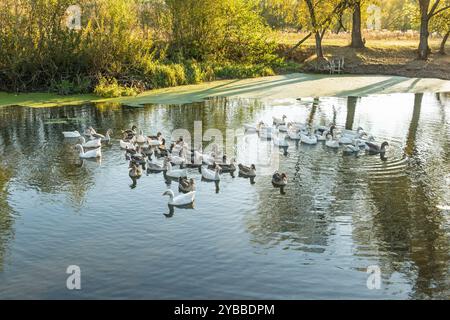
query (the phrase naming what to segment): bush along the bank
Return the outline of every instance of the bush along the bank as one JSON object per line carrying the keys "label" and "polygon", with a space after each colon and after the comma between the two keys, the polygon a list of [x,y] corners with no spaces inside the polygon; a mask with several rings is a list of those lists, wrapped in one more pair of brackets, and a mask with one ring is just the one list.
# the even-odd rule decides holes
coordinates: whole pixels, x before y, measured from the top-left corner
{"label": "bush along the bank", "polygon": [[145,90],[199,83],[216,79],[252,77],[274,74],[280,62],[275,53],[275,44],[266,38],[270,31],[263,21],[257,1],[247,0],[175,0],[144,2],[140,0],[77,0],[82,12],[80,28],[72,29],[67,27],[66,21],[67,15],[66,10],[73,2],[69,0],[49,1],[1,0],[0,8],[0,90],[11,91],[49,91],[64,95],[91,92],[104,96],[132,95]]}
{"label": "bush along the bank", "polygon": [[119,85],[117,80],[114,78],[107,78],[101,77],[99,83],[95,86],[94,93],[102,97],[108,98],[124,96],[134,96],[139,92],[134,88],[130,87],[126,87]]}

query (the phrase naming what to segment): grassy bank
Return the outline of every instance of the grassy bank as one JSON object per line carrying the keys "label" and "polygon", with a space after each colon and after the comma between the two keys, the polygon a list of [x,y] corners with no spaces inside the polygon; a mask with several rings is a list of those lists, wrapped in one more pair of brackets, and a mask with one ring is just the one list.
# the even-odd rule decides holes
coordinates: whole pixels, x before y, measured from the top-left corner
{"label": "grassy bank", "polygon": [[125,105],[138,106],[151,103],[172,104],[181,104],[200,101],[209,97],[220,96],[266,99],[276,99],[323,96],[362,96],[372,94],[383,94],[401,92],[439,92],[450,91],[450,81],[426,78],[409,78],[393,76],[375,76],[339,75],[333,76],[314,74],[297,73],[285,75],[237,80],[223,80],[203,83],[196,85],[190,85],[147,91],[134,97],[102,98],[91,94],[67,96],[43,93],[15,94],[0,93],[0,106],[15,105],[30,107],[48,107],[62,105],[77,105],[92,102],[102,102],[121,103]]}
{"label": "grassy bank", "polygon": [[[337,35],[328,33],[323,42],[323,47],[326,57],[336,56],[345,57],[345,72],[352,74],[374,74],[393,75],[409,77],[436,78],[450,80],[450,56],[438,54],[441,38],[435,37],[430,39],[430,47],[433,53],[428,61],[420,61],[416,59],[418,40],[417,36],[404,36],[392,33],[382,34],[375,33],[366,35],[366,48],[358,50],[349,47],[350,35],[345,33]],[[315,57],[315,43],[312,37],[295,50],[286,54],[305,34],[290,32],[285,33],[276,33],[272,35],[279,45],[279,53],[289,59],[304,64],[302,71],[312,71],[315,66],[311,63]],[[450,53],[450,43],[446,47]]]}

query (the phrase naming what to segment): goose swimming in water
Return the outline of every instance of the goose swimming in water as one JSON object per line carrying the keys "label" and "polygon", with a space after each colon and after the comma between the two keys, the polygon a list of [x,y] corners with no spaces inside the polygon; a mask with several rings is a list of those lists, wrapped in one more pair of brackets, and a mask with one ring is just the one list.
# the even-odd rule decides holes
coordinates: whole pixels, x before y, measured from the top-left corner
{"label": "goose swimming in water", "polygon": [[301,140],[301,134],[298,130],[294,129],[289,129],[287,133],[288,137],[292,140]]}
{"label": "goose swimming in water", "polygon": [[183,206],[188,205],[194,202],[195,198],[195,195],[196,191],[192,191],[185,194],[180,194],[176,196],[175,196],[173,191],[169,189],[162,194],[164,195],[168,195],[169,199],[168,204],[172,206]]}
{"label": "goose swimming in water", "polygon": [[255,177],[256,175],[256,168],[254,164],[251,164],[251,166],[247,166],[240,164],[238,166],[239,170],[239,174],[240,174],[245,177]]}
{"label": "goose swimming in water", "polygon": [[288,130],[288,126],[285,124],[281,124],[277,125],[277,128],[279,132],[287,132]]}
{"label": "goose swimming in water", "polygon": [[137,163],[131,162],[133,163],[130,163],[131,168],[129,170],[129,174],[130,178],[138,178],[142,176],[142,171],[141,167],[136,164]]}
{"label": "goose swimming in water", "polygon": [[128,136],[132,136],[136,135],[137,126],[133,125],[131,129],[128,129],[122,130],[122,133],[124,133],[128,135]]}
{"label": "goose swimming in water", "polygon": [[269,140],[272,139],[273,135],[273,128],[271,127],[262,127],[259,131],[259,136],[260,138]]}
{"label": "goose swimming in water", "polygon": [[285,173],[281,173],[281,174],[277,171],[273,174],[272,179],[272,183],[273,185],[278,187],[282,187],[287,185],[287,181],[288,179],[286,174]]}
{"label": "goose swimming in water", "polygon": [[389,143],[385,141],[380,146],[374,143],[370,142],[365,142],[366,146],[366,150],[370,155],[383,154],[386,152],[386,147],[389,146]]}
{"label": "goose swimming in water", "polygon": [[242,125],[244,126],[244,130],[249,133],[253,133],[258,131],[258,129],[257,125],[247,124]]}
{"label": "goose swimming in water", "polygon": [[285,119],[288,117],[285,115],[284,114],[280,120],[280,118],[272,117],[273,121],[273,124],[278,126],[279,125],[284,125],[286,124]]}
{"label": "goose swimming in water", "polygon": [[108,129],[104,135],[97,133],[96,130],[91,127],[89,127],[86,131],[91,133],[86,135],[89,136],[91,140],[97,139],[101,139],[101,141],[105,142],[109,142],[110,140],[110,134],[112,134],[112,129]]}
{"label": "goose swimming in water", "polygon": [[80,133],[77,131],[64,131],[62,132],[65,138],[77,138],[81,137]]}
{"label": "goose swimming in water", "polygon": [[273,138],[273,143],[275,146],[282,147],[288,147],[289,145],[287,141],[286,142],[285,137],[279,138],[275,136]]}
{"label": "goose swimming in water", "polygon": [[85,138],[82,136],[79,137],[82,146],[84,147],[82,148],[96,148],[101,147],[101,139],[90,140],[86,142]]}
{"label": "goose swimming in water", "polygon": [[179,180],[179,187],[178,185],[179,192],[186,193],[190,192],[195,191],[195,183],[194,179],[190,178],[190,179],[180,177]]}
{"label": "goose swimming in water", "polygon": [[144,136],[143,131],[144,130],[140,130],[139,133],[140,134],[136,136],[136,142],[142,144],[146,142],[147,140],[148,139]]}
{"label": "goose swimming in water", "polygon": [[201,172],[202,176],[205,180],[214,181],[219,181],[220,179],[220,168],[217,164],[214,170],[211,170],[204,166],[201,167]]}
{"label": "goose swimming in water", "polygon": [[167,170],[167,164],[168,160],[169,159],[165,158],[163,164],[156,163],[151,161],[150,157],[147,161],[147,172],[162,172]]}
{"label": "goose swimming in water", "polygon": [[[231,173],[237,170],[235,164],[236,162],[234,158],[233,158],[229,164],[227,162],[227,158],[225,154],[222,159],[222,163],[220,163],[220,172],[223,173]],[[208,166],[208,169],[213,170],[214,170],[217,164],[216,163],[212,163],[214,164]]]}
{"label": "goose swimming in water", "polygon": [[313,145],[317,144],[318,140],[317,136],[316,136],[313,134],[309,134],[309,135],[301,133],[300,135],[301,137],[301,142],[305,144],[312,145]]}
{"label": "goose swimming in water", "polygon": [[327,135],[329,132],[328,130],[320,131],[316,130],[316,136],[318,141],[326,141],[327,139]]}
{"label": "goose swimming in water", "polygon": [[175,178],[177,179],[181,177],[187,177],[187,173],[186,169],[172,169],[172,166],[170,162],[167,162],[166,164],[166,168],[165,175],[170,178]]}
{"label": "goose swimming in water", "polygon": [[86,158],[84,159],[91,158],[97,158],[102,156],[101,151],[101,147],[91,150],[85,152],[83,146],[79,144],[78,143],[75,147],[75,149],[79,151],[79,154],[80,158]]}
{"label": "goose swimming in water", "polygon": [[334,137],[330,134],[327,135],[327,139],[325,143],[325,144],[327,147],[336,149],[339,148],[339,142],[336,140],[332,138]]}
{"label": "goose swimming in water", "polygon": [[345,155],[358,155],[361,149],[360,148],[358,144],[359,143],[357,139],[355,139],[353,143],[354,144],[348,144],[344,146],[343,153]]}
{"label": "goose swimming in water", "polygon": [[108,129],[106,132],[104,137],[100,137],[102,142],[110,142],[111,138],[110,135],[113,134],[113,130],[112,129]]}

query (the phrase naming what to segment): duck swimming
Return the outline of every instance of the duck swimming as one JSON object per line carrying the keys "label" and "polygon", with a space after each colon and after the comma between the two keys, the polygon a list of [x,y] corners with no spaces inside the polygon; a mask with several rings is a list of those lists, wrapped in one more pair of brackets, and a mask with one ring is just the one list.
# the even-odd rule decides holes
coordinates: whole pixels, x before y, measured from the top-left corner
{"label": "duck swimming", "polygon": [[91,158],[97,158],[102,156],[101,151],[101,147],[91,150],[85,152],[83,146],[79,144],[78,143],[75,147],[79,152],[80,159],[81,158],[86,158],[84,159]]}
{"label": "duck swimming", "polygon": [[195,191],[196,185],[195,187],[195,182],[193,178],[190,178],[189,180],[186,178],[180,177],[179,180],[179,187],[178,185],[179,192],[186,193],[190,192]]}
{"label": "duck swimming", "polygon": [[279,125],[284,125],[286,124],[285,119],[288,117],[285,115],[284,114],[280,120],[280,118],[272,117],[273,121],[273,124],[278,126]]}
{"label": "duck swimming", "polygon": [[[222,159],[222,163],[220,163],[220,168],[221,168],[220,172],[223,173],[231,173],[237,170],[235,164],[236,162],[234,158],[233,158],[229,164],[227,162],[227,158],[225,154]],[[216,163],[212,163],[214,164],[208,166],[208,169],[212,170],[215,169],[215,168],[217,164]]]}
{"label": "duck swimming", "polygon": [[335,140],[331,134],[329,134],[327,135],[327,139],[325,143],[325,144],[327,147],[336,149],[339,148],[339,141]]}
{"label": "duck swimming", "polygon": [[82,146],[84,147],[82,148],[96,148],[101,147],[101,139],[90,140],[86,142],[85,138],[82,136],[79,137]]}
{"label": "duck swimming", "polygon": [[286,142],[285,137],[281,138],[275,137],[273,137],[273,143],[275,146],[282,147],[288,147],[289,145],[287,141]]}
{"label": "duck swimming", "polygon": [[165,158],[163,164],[156,163],[152,162],[150,158],[147,161],[147,172],[162,172],[167,170],[167,164],[168,160],[169,159]]}
{"label": "duck swimming", "polygon": [[343,153],[345,155],[358,155],[361,149],[360,148],[358,144],[358,140],[356,139],[353,144],[348,144],[344,146]]}
{"label": "duck swimming", "polygon": [[130,178],[138,178],[142,176],[142,171],[141,167],[136,164],[136,163],[133,162],[129,164],[131,166],[129,170],[129,174]]}
{"label": "duck swimming", "polygon": [[65,138],[77,138],[81,137],[80,133],[77,131],[64,131],[62,132]]}
{"label": "duck swimming", "polygon": [[373,155],[380,154],[384,154],[386,151],[386,147],[389,146],[389,143],[385,141],[380,146],[374,143],[365,141],[366,146],[366,150],[368,154]]}
{"label": "duck swimming", "polygon": [[113,134],[113,130],[112,129],[108,129],[106,132],[104,137],[100,137],[102,142],[110,142],[111,138],[110,135]]}
{"label": "duck swimming", "polygon": [[286,174],[285,173],[281,173],[281,174],[277,171],[273,174],[272,179],[272,184],[277,187],[282,187],[287,185],[287,181],[288,179]]}
{"label": "duck swimming", "polygon": [[202,176],[205,180],[214,181],[219,181],[220,179],[220,168],[217,164],[214,170],[211,170],[204,166],[201,167],[201,172]]}
{"label": "duck swimming", "polygon": [[308,135],[306,134],[301,133],[300,135],[301,137],[301,142],[305,144],[312,145],[313,145],[317,144],[318,140],[317,136],[313,134]]}
{"label": "duck swimming", "polygon": [[133,125],[131,129],[128,129],[122,130],[122,133],[127,134],[127,136],[131,136],[132,137],[136,135],[137,126]]}
{"label": "duck swimming", "polygon": [[167,177],[171,178],[175,178],[177,179],[181,177],[187,177],[187,173],[186,169],[172,169],[172,166],[170,162],[167,162],[166,165],[166,171],[164,172]]}
{"label": "duck swimming", "polygon": [[249,165],[251,166],[247,166],[240,164],[238,166],[239,170],[239,174],[245,177],[255,177],[256,175],[256,168],[254,164]]}
{"label": "duck swimming", "polygon": [[136,142],[142,144],[146,142],[147,140],[143,133],[143,130],[140,130],[138,135],[136,137]]}
{"label": "duck swimming", "polygon": [[171,206],[183,206],[188,205],[194,202],[195,198],[195,195],[196,191],[192,191],[185,194],[180,194],[176,196],[175,196],[173,191],[169,189],[162,194],[164,195],[168,195],[169,199],[168,204]]}

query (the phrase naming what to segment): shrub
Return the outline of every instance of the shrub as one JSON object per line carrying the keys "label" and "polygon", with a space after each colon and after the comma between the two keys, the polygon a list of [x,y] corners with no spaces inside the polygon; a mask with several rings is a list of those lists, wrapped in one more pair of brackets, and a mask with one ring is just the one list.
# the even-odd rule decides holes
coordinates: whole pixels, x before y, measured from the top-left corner
{"label": "shrub", "polygon": [[91,82],[89,78],[85,77],[77,77],[76,80],[72,81],[64,79],[59,81],[51,80],[51,82],[49,90],[58,94],[63,95],[75,94],[88,93],[91,88]]}
{"label": "shrub", "polygon": [[230,64],[226,64],[221,66],[217,66],[214,70],[217,78],[227,79],[228,78],[246,78],[262,76],[270,76],[275,74],[272,68],[268,66],[262,65],[248,65]]}
{"label": "shrub", "polygon": [[187,61],[185,64],[185,70],[187,81],[190,84],[197,84],[203,81],[201,66],[196,62],[194,61]]}
{"label": "shrub", "polygon": [[116,78],[109,78],[101,77],[97,85],[94,90],[94,93],[102,97],[109,98],[124,96],[130,96],[138,94],[135,88],[129,87],[120,86]]}

